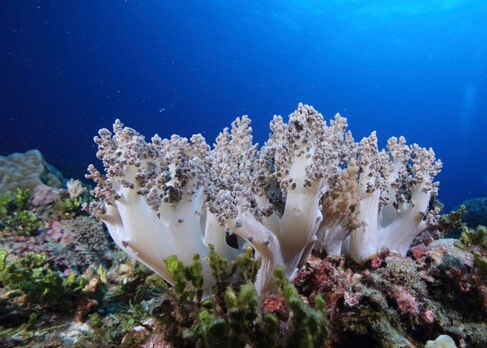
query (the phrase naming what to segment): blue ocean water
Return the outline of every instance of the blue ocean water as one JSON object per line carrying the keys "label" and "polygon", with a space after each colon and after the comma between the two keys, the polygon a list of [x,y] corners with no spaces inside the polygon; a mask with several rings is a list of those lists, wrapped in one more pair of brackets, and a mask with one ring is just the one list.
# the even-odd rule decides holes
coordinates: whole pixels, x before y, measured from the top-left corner
{"label": "blue ocean water", "polygon": [[1,1],[0,9],[0,156],[35,148],[68,177],[82,178],[88,164],[96,161],[92,138],[100,127],[111,127],[115,117],[149,137],[156,133],[165,138],[174,133],[186,136],[201,132],[211,144],[217,134],[237,116],[247,114],[252,118],[255,140],[262,144],[268,136],[268,123],[274,114],[288,115],[300,101],[314,106],[329,119],[338,111],[347,118],[356,141],[376,129],[382,146],[390,136],[404,135],[409,142],[433,148],[445,164],[440,177],[440,200],[449,208],[467,198],[487,195],[487,0],[388,0],[368,1],[346,0],[281,0],[265,1],[199,0],[161,1],[138,0],[76,1],[52,0],[48,1]]}

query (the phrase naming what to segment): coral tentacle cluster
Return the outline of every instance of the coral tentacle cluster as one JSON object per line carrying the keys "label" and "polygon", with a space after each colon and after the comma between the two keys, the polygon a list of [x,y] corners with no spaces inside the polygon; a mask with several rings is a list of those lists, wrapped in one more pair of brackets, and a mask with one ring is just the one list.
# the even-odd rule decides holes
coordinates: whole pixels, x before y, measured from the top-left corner
{"label": "coral tentacle cluster", "polygon": [[[347,120],[338,114],[329,123],[311,106],[299,104],[286,123],[281,116],[273,116],[269,140],[260,148],[253,142],[249,118],[245,116],[237,119],[220,133],[212,148],[199,133],[189,139],[174,135],[167,140],[155,135],[148,143],[140,134],[116,120],[112,132],[103,128],[95,139],[99,149],[97,156],[103,162],[105,175],[90,165],[88,177],[94,180],[98,186],[93,191],[98,200],[90,209],[106,224],[111,235],[119,247],[171,281],[163,259],[175,254],[182,262],[189,264],[196,253],[205,258],[211,243],[217,252],[232,260],[244,246],[251,245],[262,262],[255,285],[260,292],[268,291],[273,283],[273,269],[280,265],[291,280],[314,248],[323,250],[332,255],[346,254],[356,262],[362,263],[374,257],[381,249],[386,248],[404,255],[415,237],[437,221],[438,212],[431,203],[436,195],[438,184],[433,181],[442,166],[432,150],[406,144],[404,137],[388,139],[387,149],[379,151],[375,132],[357,143],[347,129]],[[208,266],[202,273],[206,280],[211,278]]]}

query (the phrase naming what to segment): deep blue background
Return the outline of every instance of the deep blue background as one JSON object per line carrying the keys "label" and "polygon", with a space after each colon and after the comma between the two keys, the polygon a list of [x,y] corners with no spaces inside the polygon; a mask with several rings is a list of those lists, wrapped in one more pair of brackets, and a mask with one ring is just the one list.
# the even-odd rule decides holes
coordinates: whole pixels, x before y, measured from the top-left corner
{"label": "deep blue background", "polygon": [[289,115],[300,101],[313,105],[329,119],[336,111],[347,117],[356,140],[377,129],[382,146],[391,135],[405,135],[408,141],[433,148],[445,164],[440,178],[440,199],[450,208],[464,199],[487,194],[487,146],[485,142],[487,125],[487,1],[477,0],[343,1],[295,0],[254,1],[204,0],[182,1],[87,0],[81,1],[46,1],[1,1],[0,9],[0,155],[37,148],[67,176],[81,178],[87,165],[95,160],[92,138],[100,127],[110,127],[115,117],[149,137],[156,133],[166,137],[173,133],[185,135],[202,132],[210,144],[220,130],[238,116],[248,113],[252,119],[255,138],[260,144],[267,138],[269,121],[273,114]]}

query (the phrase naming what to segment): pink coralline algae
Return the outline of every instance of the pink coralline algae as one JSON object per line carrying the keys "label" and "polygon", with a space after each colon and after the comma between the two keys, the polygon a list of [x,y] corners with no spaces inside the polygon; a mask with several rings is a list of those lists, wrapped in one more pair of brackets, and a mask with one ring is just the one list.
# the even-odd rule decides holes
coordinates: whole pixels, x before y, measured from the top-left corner
{"label": "pink coralline algae", "polygon": [[419,314],[419,304],[415,297],[410,294],[406,289],[400,287],[392,293],[392,295],[401,314]]}

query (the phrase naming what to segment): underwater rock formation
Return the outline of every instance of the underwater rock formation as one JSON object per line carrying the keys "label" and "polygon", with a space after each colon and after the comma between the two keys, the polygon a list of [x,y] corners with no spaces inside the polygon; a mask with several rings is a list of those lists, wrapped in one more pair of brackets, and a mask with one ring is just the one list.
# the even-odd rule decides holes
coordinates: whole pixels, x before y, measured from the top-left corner
{"label": "underwater rock formation", "polygon": [[0,195],[9,190],[12,191],[18,188],[33,190],[37,186],[47,186],[57,188],[62,187],[62,174],[55,168],[46,162],[39,150],[30,150],[24,153],[14,153],[7,156],[0,156]]}
{"label": "underwater rock formation", "polygon": [[487,226],[487,197],[478,197],[474,198],[471,198],[461,203],[466,207],[466,213],[462,216],[462,221],[472,228],[476,228],[479,225]]}

